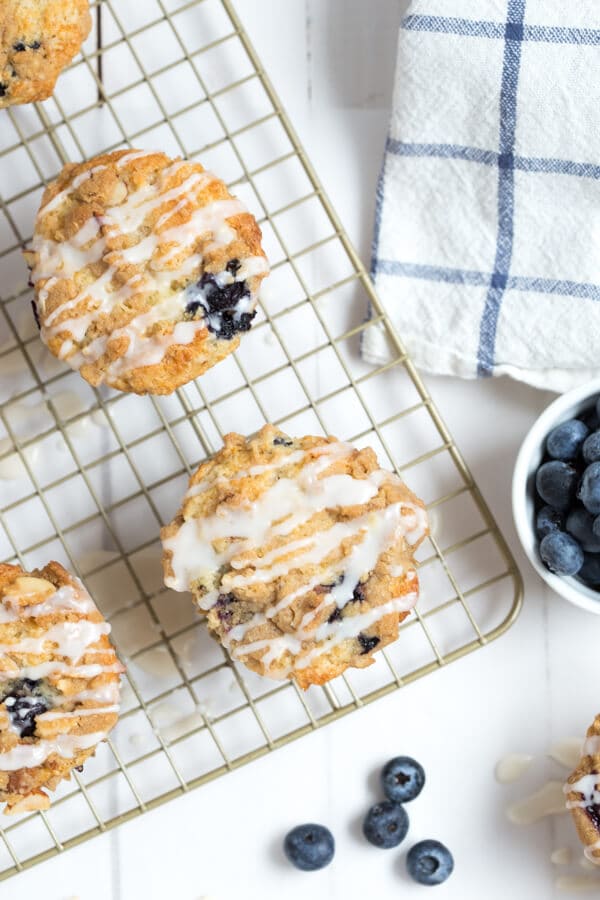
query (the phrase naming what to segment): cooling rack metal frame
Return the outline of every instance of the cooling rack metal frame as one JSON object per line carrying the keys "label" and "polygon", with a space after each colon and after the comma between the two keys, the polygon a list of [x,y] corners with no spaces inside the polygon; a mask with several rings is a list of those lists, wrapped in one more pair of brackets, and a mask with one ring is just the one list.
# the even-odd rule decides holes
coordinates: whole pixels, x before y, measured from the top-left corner
{"label": "cooling rack metal frame", "polygon": [[[57,553],[91,585],[110,582],[115,572],[130,585],[133,599],[105,610],[113,621],[119,650],[130,664],[128,701],[116,732],[82,774],[58,791],[51,810],[6,820],[0,831],[0,881],[265,754],[479,648],[504,633],[517,618],[522,598],[522,582],[513,558],[471,474],[397,335],[389,325],[366,271],[351,244],[229,0],[151,0],[158,15],[130,30],[123,24],[112,0],[94,2],[96,32],[69,71],[86,75],[96,95],[72,110],[63,102],[60,87],[52,102],[0,112],[0,175],[18,150],[26,155],[33,179],[15,193],[0,191],[0,226],[12,236],[0,243],[0,266],[12,267],[31,234],[22,224],[24,203],[30,211],[44,184],[69,158],[86,159],[86,118],[99,107],[110,117],[115,137],[102,143],[103,150],[140,144],[164,126],[180,154],[201,157],[228,147],[239,174],[229,180],[233,191],[252,190],[251,205],[279,251],[272,270],[290,275],[299,293],[282,303],[262,302],[263,315],[251,333],[264,336],[265,356],[277,349],[278,361],[253,375],[254,360],[242,355],[249,336],[228,363],[227,388],[202,379],[170,398],[135,398],[137,412],[151,414],[152,424],[138,426],[140,434],[123,433],[122,396],[108,390],[90,391],[86,409],[62,410],[57,387],[70,376],[61,366],[45,371],[38,336],[22,327],[15,311],[28,306],[28,289],[21,283],[0,305],[6,341],[0,348],[0,366],[14,358],[23,362],[27,374],[17,391],[0,398],[0,466],[12,460],[27,486],[23,493],[5,498],[7,481],[0,480],[0,519],[6,550],[0,557],[30,565]],[[297,428],[306,417],[323,433],[333,430],[329,409],[362,427],[342,436],[371,445],[413,485],[419,471],[429,484],[436,462],[443,459],[456,484],[427,499],[432,518],[455,503],[470,504],[469,527],[458,532],[455,510],[443,515],[446,528],[434,528],[420,561],[422,581],[435,570],[424,604],[400,631],[413,647],[420,640],[425,650],[403,666],[391,647],[379,654],[374,674],[350,673],[327,686],[302,693],[293,685],[264,681],[235,666],[224,656],[193,673],[177,642],[205,631],[199,620],[171,627],[162,616],[170,600],[162,586],[148,582],[138,560],[157,554],[156,536],[130,544],[130,520],[119,526],[133,503],[144,503],[156,533],[165,516],[163,491],[172,499],[198,461],[216,450],[225,427],[221,409],[251,404],[259,420]],[[275,209],[264,197],[261,179],[290,165],[297,165],[307,188]],[[220,101],[248,86],[259,86],[268,107],[234,128]],[[245,136],[274,122],[288,150],[251,165],[242,146]],[[234,54],[245,54],[247,72],[216,87],[202,70],[202,60],[212,53],[222,54],[233,45]],[[184,18],[211,6],[227,28],[192,50],[182,35]],[[202,96],[172,112],[158,85],[183,65]],[[125,126],[119,100],[136,88],[143,88],[158,118],[141,127]],[[368,327],[385,331],[393,359],[383,365],[367,366],[360,358],[357,342]],[[173,59],[150,72],[140,49],[150,31],[165,27],[175,48]],[[181,122],[209,110],[217,129],[216,139],[195,148],[181,138]],[[295,249],[296,225],[287,234],[281,220],[309,206],[325,230]],[[145,628],[154,634],[139,650],[122,646],[116,622],[137,612],[145,616]],[[192,708],[175,735],[162,727],[155,711],[179,692]],[[202,685],[225,672],[235,697],[224,711],[207,710]],[[108,55],[125,47],[138,74],[113,90],[107,81]],[[176,460],[173,470],[152,479],[146,471],[150,441],[167,441]],[[70,465],[50,481],[40,473],[38,461],[54,439]],[[106,540],[95,560],[84,565],[74,543],[90,527],[99,528]],[[99,474],[120,463],[126,464],[131,487],[121,496],[104,491]],[[20,403],[41,410],[37,431],[22,435],[13,415]],[[418,416],[431,441],[399,459],[399,450]],[[92,499],[84,515],[64,519],[68,491],[71,486]],[[296,353],[296,315],[310,314],[312,344]],[[289,393],[290,410],[274,412],[267,387],[287,397],[290,378],[303,400]],[[338,373],[331,386],[320,384],[311,367],[319,356]],[[413,397],[386,416],[374,410],[383,394]],[[186,770],[187,760],[203,756],[193,741],[206,738],[210,760],[198,773]],[[293,722],[273,719],[268,710],[278,698],[297,711]],[[101,451],[88,458],[89,420],[100,421]],[[135,732],[121,742],[120,729],[141,718],[150,726],[147,739]],[[326,274],[332,252],[341,253],[349,269],[342,277]],[[34,515],[47,521],[47,531],[21,531],[17,524]],[[241,716],[255,728],[253,742],[238,746]],[[346,304],[359,313],[349,325],[333,324]],[[165,685],[155,670],[140,664],[162,653]],[[41,142],[55,154],[51,166],[41,164]],[[479,567],[494,554],[500,562],[488,573]],[[460,567],[472,571],[477,556],[476,580],[466,581]],[[449,614],[460,613],[462,625],[454,633]],[[2,139],[2,121],[15,137]],[[484,616],[478,600],[489,594]],[[150,670],[152,686],[141,683]],[[198,451],[189,455],[190,436]],[[105,36],[109,17],[113,36]],[[316,270],[322,282],[310,281]]]}

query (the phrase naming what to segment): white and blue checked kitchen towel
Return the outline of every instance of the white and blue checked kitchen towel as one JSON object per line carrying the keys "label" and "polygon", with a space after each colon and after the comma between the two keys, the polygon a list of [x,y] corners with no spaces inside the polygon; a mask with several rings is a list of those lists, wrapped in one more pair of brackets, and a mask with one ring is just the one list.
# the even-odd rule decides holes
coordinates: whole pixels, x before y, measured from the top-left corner
{"label": "white and blue checked kitchen towel", "polygon": [[[416,364],[427,371],[468,377],[507,374],[537,386],[560,391],[600,373],[600,0],[412,0],[400,31],[393,114],[379,190],[372,268],[379,296]],[[370,361],[388,361],[389,351],[382,331],[373,326],[364,333],[363,353]]]}

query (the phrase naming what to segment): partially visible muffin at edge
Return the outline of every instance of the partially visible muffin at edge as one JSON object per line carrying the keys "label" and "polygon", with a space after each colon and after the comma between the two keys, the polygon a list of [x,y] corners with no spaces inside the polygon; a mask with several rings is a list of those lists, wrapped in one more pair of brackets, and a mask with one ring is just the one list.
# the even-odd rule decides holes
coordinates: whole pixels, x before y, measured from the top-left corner
{"label": "partially visible muffin at edge", "polygon": [[595,864],[600,866],[600,713],[588,729],[579,764],[570,776],[564,787],[567,802],[587,859]]}
{"label": "partially visible muffin at edge", "polygon": [[67,165],[57,180],[46,189],[36,221],[32,249],[25,253],[35,290],[34,310],[42,338],[53,354],[79,372],[93,386],[104,384],[119,390],[139,393],[168,394],[204,372],[238,347],[240,334],[251,329],[261,281],[270,270],[261,244],[261,229],[242,203],[231,195],[224,183],[196,162],[171,158],[159,151],[122,150],[97,157],[85,163]]}
{"label": "partially visible muffin at edge", "polygon": [[200,611],[206,613],[209,631],[231,654],[255,672],[277,679],[292,679],[303,688],[328,681],[350,667],[362,668],[374,662],[374,654],[397,638],[399,625],[417,602],[418,586],[414,554],[427,532],[427,517],[423,504],[396,474],[380,468],[373,449],[360,449],[332,438],[313,437],[291,438],[269,425],[253,439],[227,434],[224,447],[194,473],[177,517],[161,531],[166,586],[179,591],[191,590]]}
{"label": "partially visible muffin at edge", "polygon": [[54,790],[62,780],[70,778],[72,770],[83,765],[117,722],[120,696],[120,675],[124,670],[109,639],[110,627],[81,583],[55,561],[41,569],[27,572],[17,565],[0,564],[0,801],[6,804],[5,813],[17,813],[46,808],[51,804],[47,790]]}
{"label": "partially visible muffin at edge", "polygon": [[77,54],[91,29],[91,18],[88,0],[0,0],[0,108],[47,99],[53,93],[58,76]]}

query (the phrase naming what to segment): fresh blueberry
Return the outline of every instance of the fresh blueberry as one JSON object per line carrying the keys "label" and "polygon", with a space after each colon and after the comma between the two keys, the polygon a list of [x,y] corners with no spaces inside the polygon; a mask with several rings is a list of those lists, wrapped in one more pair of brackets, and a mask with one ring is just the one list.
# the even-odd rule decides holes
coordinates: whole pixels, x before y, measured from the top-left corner
{"label": "fresh blueberry", "polygon": [[600,396],[598,396],[596,400],[594,410],[599,421],[600,423]]}
{"label": "fresh blueberry", "polygon": [[536,488],[539,495],[545,503],[560,511],[567,511],[571,504],[576,491],[577,481],[577,471],[566,462],[554,460],[541,465],[536,474]]}
{"label": "fresh blueberry", "polygon": [[586,462],[589,463],[600,460],[600,431],[596,430],[586,438],[583,444],[583,456]]}
{"label": "fresh blueberry", "polygon": [[7,687],[7,691],[2,697],[1,702],[5,705],[12,725],[18,732],[21,737],[31,737],[36,731],[36,718],[50,708],[50,703],[42,690],[42,681],[25,678],[14,681]]}
{"label": "fresh blueberry", "polygon": [[584,551],[594,553],[600,552],[600,538],[594,533],[593,528],[595,520],[594,516],[585,509],[581,507],[576,507],[569,512],[566,522],[566,529],[581,545]]}
{"label": "fresh blueberry", "polygon": [[546,567],[554,574],[571,576],[577,574],[584,562],[583,550],[577,541],[570,535],[563,532],[553,532],[542,539],[539,550],[541,558]]}
{"label": "fresh blueberry", "polygon": [[586,583],[595,587],[600,585],[600,555],[594,554],[584,554],[584,562],[577,575],[577,577]]}
{"label": "fresh blueberry", "polygon": [[370,808],[363,822],[363,832],[368,841],[379,848],[388,849],[398,846],[405,839],[409,826],[408,816],[402,805],[386,799]]}
{"label": "fresh blueberry", "polygon": [[543,537],[552,532],[564,529],[564,515],[550,506],[546,505],[539,510],[536,517],[536,529],[539,536]]}
{"label": "fresh blueberry", "polygon": [[579,487],[577,495],[589,512],[595,515],[600,514],[600,460],[590,464],[584,471]]}
{"label": "fresh blueberry", "polygon": [[591,433],[599,428],[600,428],[600,418],[596,410],[596,405],[583,413],[581,417],[582,419],[589,429]]}
{"label": "fresh blueberry", "polygon": [[577,419],[571,419],[556,426],[549,434],[547,438],[546,445],[548,455],[556,459],[566,461],[574,459],[577,455],[584,441],[589,433],[588,427],[581,421]]}
{"label": "fresh blueberry", "polygon": [[597,516],[594,520],[592,527],[593,532],[596,537],[600,538],[600,516]]}
{"label": "fresh blueberry", "polygon": [[304,871],[313,871],[321,869],[328,865],[333,859],[335,851],[335,842],[332,834],[326,827],[316,824],[304,824],[292,829],[286,836],[284,842],[284,852],[288,859],[295,867]]}
{"label": "fresh blueberry", "polygon": [[407,856],[407,869],[410,876],[420,884],[430,886],[441,884],[449,878],[454,868],[454,859],[449,850],[440,842],[433,840],[425,840],[418,843],[411,848]]}
{"label": "fresh blueberry", "polygon": [[360,645],[361,649],[361,655],[365,655],[372,651],[380,642],[380,638],[376,636],[370,636],[363,633],[359,633],[358,637],[358,641]]}
{"label": "fresh blueberry", "polygon": [[410,757],[403,756],[391,759],[383,768],[381,775],[383,790],[388,799],[397,803],[402,803],[414,800],[420,793],[425,783],[425,773],[423,768],[417,761]]}

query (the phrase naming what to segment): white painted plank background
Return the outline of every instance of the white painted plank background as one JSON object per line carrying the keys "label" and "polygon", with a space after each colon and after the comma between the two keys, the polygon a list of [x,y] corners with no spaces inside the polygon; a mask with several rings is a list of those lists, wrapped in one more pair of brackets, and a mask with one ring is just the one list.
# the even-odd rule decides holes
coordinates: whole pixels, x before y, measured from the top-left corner
{"label": "white painted plank background", "polygon": [[[509,508],[510,473],[521,437],[550,397],[506,380],[478,383],[431,378],[427,381],[521,563],[526,577],[526,605],[520,621],[504,639],[457,664],[280,751],[0,886],[1,900],[68,900],[196,900],[207,895],[218,900],[330,900],[422,898],[427,891],[408,882],[403,870],[404,850],[385,852],[370,847],[360,838],[359,817],[376,798],[376,769],[394,753],[411,753],[425,764],[428,788],[411,809],[410,841],[432,836],[447,842],[456,856],[456,874],[434,894],[442,900],[543,900],[566,895],[555,891],[550,851],[572,837],[566,817],[518,831],[505,820],[504,807],[516,797],[562,772],[543,756],[553,739],[580,732],[597,710],[595,639],[600,636],[600,621],[571,608],[546,592],[518,551]],[[396,37],[404,0],[237,0],[237,7],[352,238],[368,261],[376,182],[388,119]],[[281,858],[280,843],[288,828],[307,819],[325,823],[335,831],[338,849],[333,866],[312,876],[295,872]],[[507,788],[494,784],[493,769],[497,758],[514,749],[538,754],[538,762],[523,783]]]}

